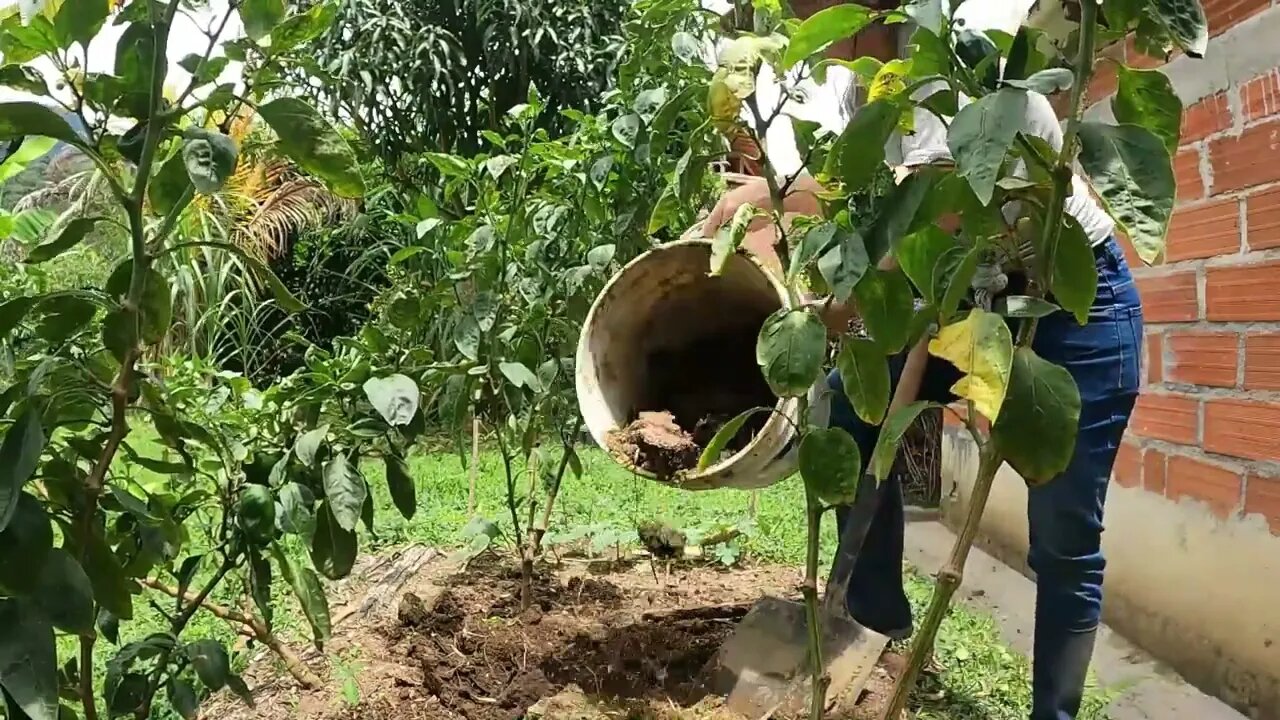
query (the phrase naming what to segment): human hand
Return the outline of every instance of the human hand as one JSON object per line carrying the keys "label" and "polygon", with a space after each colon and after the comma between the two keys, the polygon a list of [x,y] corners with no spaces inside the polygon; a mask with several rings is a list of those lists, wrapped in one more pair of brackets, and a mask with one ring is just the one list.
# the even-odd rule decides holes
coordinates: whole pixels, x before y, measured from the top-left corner
{"label": "human hand", "polygon": [[[750,205],[765,211],[772,209],[772,197],[767,181],[763,178],[754,178],[723,195],[701,227],[703,237],[713,237],[724,225],[730,221],[742,206]],[[753,218],[748,225],[741,247],[754,256],[770,269],[781,272],[782,264],[774,248],[777,238],[776,229],[768,213]],[[821,211],[816,194],[820,187],[810,176],[802,175],[793,182],[783,202],[783,222],[789,225],[791,220],[800,215],[818,215]]]}

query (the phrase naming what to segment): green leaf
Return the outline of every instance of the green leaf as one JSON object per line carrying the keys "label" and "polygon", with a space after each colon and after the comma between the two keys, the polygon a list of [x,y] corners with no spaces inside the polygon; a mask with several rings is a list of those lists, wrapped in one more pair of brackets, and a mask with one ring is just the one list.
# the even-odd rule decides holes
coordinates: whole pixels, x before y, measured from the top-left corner
{"label": "green leaf", "polygon": [[[890,100],[878,100],[869,103],[858,110],[840,135],[826,160],[824,171],[829,175],[839,178],[847,189],[864,188],[882,166],[885,158],[885,144],[897,126],[902,113],[901,109]],[[857,7],[851,5],[842,7]]]}
{"label": "green leaf", "polygon": [[856,499],[860,482],[862,463],[860,450],[855,440],[842,428],[814,428],[804,435],[798,450],[798,462],[799,470],[807,488],[828,505],[850,505]]}
{"label": "green leaf", "polygon": [[835,223],[830,221],[817,224],[809,228],[800,239],[799,244],[791,251],[790,265],[787,271],[787,280],[793,280],[805,272],[809,266],[831,247],[837,228]]}
{"label": "green leaf", "polygon": [[[159,342],[168,334],[172,321],[171,291],[168,279],[154,268],[148,268],[143,277],[142,293],[139,305],[140,316],[138,325],[141,341],[152,345]],[[133,259],[126,259],[113,271],[105,286],[106,292],[115,299],[121,300],[128,295],[133,271]]]}
{"label": "green leaf", "polygon": [[611,131],[615,139],[624,146],[633,148],[641,126],[641,118],[637,115],[633,113],[621,116],[614,120],[611,126]]}
{"label": "green leaf", "polygon": [[224,687],[231,673],[229,656],[221,642],[211,639],[201,639],[188,644],[185,648],[185,652],[201,682],[210,690],[215,691]]}
{"label": "green leaf", "polygon": [[[83,554],[84,560],[82,567],[89,578],[96,602],[116,618],[123,620],[132,620],[132,591],[137,587],[128,577],[119,559],[106,542],[99,531],[95,530],[85,539],[75,538],[77,548],[83,541]],[[75,554],[76,548],[69,548]]]}
{"label": "green leaf", "polygon": [[845,302],[868,271],[871,263],[863,237],[856,231],[838,224],[834,240],[835,246],[827,250],[818,260],[818,271],[837,302]]}
{"label": "green leaf", "polygon": [[17,511],[22,495],[22,488],[35,472],[47,441],[39,412],[31,406],[8,429],[0,446],[0,532],[6,530]]}
{"label": "green leaf", "polygon": [[108,16],[110,8],[108,0],[64,0],[54,17],[53,26],[60,46],[65,48],[73,43],[88,44],[98,33]]}
{"label": "green leaf", "polygon": [[36,329],[37,335],[50,342],[57,343],[68,339],[83,329],[93,318],[97,311],[97,305],[80,295],[57,295],[46,299],[40,303],[41,320]]}
{"label": "green leaf", "polygon": [[719,461],[728,444],[736,437],[750,417],[759,412],[772,412],[772,408],[751,408],[734,417],[720,427],[705,447],[699,458],[696,472],[701,472]]}
{"label": "green leaf", "polygon": [[878,425],[884,420],[891,394],[891,379],[888,363],[884,352],[874,341],[846,336],[843,340],[837,363],[844,391],[859,418],[872,425]]}
{"label": "green leaf", "polygon": [[192,181],[188,174],[182,152],[176,152],[161,164],[148,185],[148,199],[153,213],[163,216],[167,215],[185,199],[189,203],[188,191],[192,189]]}
{"label": "green leaf", "polygon": [[179,61],[179,66],[193,76],[193,80],[199,85],[209,84],[215,81],[227,67],[230,61],[228,57],[213,57],[206,60],[202,54],[189,54]]}
{"label": "green leaf", "polygon": [[305,467],[312,467],[315,463],[319,449],[326,438],[329,428],[329,424],[324,424],[305,433],[298,438],[294,447],[294,454]]}
{"label": "green leaf", "polygon": [[949,322],[957,312],[961,302],[971,289],[972,281],[983,256],[981,249],[975,246],[965,252],[961,247],[940,259],[934,274],[935,293],[942,297],[938,305],[938,315],[943,322]]}
{"label": "green leaf", "polygon": [[1080,325],[1086,325],[1096,295],[1098,284],[1098,273],[1093,249],[1083,229],[1073,217],[1064,213],[1063,218],[1064,226],[1060,233],[1054,258],[1051,291],[1062,307],[1073,314]]}
{"label": "green leaf", "polygon": [[237,518],[240,526],[250,541],[259,546],[268,544],[273,538],[276,529],[275,504],[270,488],[260,485],[249,484],[241,490],[237,509]]}
{"label": "green leaf", "polygon": [[1109,125],[1096,122],[1081,122],[1079,130],[1081,146],[1079,161],[1112,216],[1120,223],[1142,260],[1151,264],[1162,252],[1174,203],[1176,187],[1171,158],[1161,139],[1146,128],[1134,125]]}
{"label": "green leaf", "polygon": [[394,427],[408,425],[418,410],[420,399],[420,391],[418,386],[411,378],[398,373],[382,378],[371,378],[364,383],[363,389],[368,400],[388,424]]}
{"label": "green leaf", "polygon": [[1080,419],[1081,399],[1075,381],[1067,370],[1038,356],[1029,347],[1018,348],[1014,356],[1007,397],[998,420],[992,427],[991,436],[999,452],[1029,484],[1036,485],[1048,482],[1066,469],[1074,452]]}
{"label": "green leaf", "polygon": [[854,35],[873,21],[877,15],[871,10],[863,6],[851,4],[843,4],[827,8],[811,15],[793,32],[783,57],[782,66],[784,70],[788,69],[838,40]]}
{"label": "green leaf", "polygon": [[948,132],[948,144],[957,167],[957,174],[967,179],[982,205],[990,204],[1003,162],[1016,136],[1024,127],[1027,101],[1026,92],[1019,89],[1004,88],[982,97],[961,109],[952,122]]}
{"label": "green leaf", "polygon": [[928,209],[951,209],[942,203],[941,198],[934,202],[927,202],[939,194],[935,190],[946,177],[955,177],[953,173],[943,173],[926,168],[907,176],[905,180],[891,188],[889,194],[881,203],[869,230],[865,234],[865,242],[868,258],[872,264],[877,264],[890,249],[895,248],[902,237],[933,222],[937,216],[929,217]]}
{"label": "green leaf", "polygon": [[278,136],[276,147],[306,171],[324,180],[337,195],[357,199],[364,195],[365,187],[355,153],[345,139],[309,105],[295,98],[283,97],[259,106],[258,113],[272,128]]}
{"label": "green leaf", "polygon": [[239,6],[239,13],[246,35],[255,42],[259,41],[263,38],[272,33],[285,17],[285,0],[244,0]]}
{"label": "green leaf", "polygon": [[71,221],[64,227],[58,237],[34,247],[23,261],[27,264],[37,264],[45,262],[54,258],[79,244],[94,227],[100,218],[80,218]]}
{"label": "green leaf", "polygon": [[102,340],[105,347],[117,361],[123,363],[129,353],[138,346],[137,325],[133,316],[121,307],[117,307],[108,312],[103,319],[102,328]]}
{"label": "green leaf", "polygon": [[894,253],[902,269],[928,303],[934,303],[938,301],[935,284],[935,270],[945,254],[959,247],[959,243],[949,234],[934,225],[930,224],[923,229],[902,239]]}
{"label": "green leaf", "polygon": [[30,720],[58,720],[58,689],[57,656],[53,628],[34,606],[20,599],[0,599],[0,627],[5,629],[0,635],[0,685],[23,715]]}
{"label": "green leaf", "polygon": [[647,232],[651,235],[655,234],[667,226],[678,216],[682,209],[676,188],[674,183],[668,185],[664,192],[660,195],[651,212],[647,226]]}
{"label": "green leaf", "polygon": [[337,4],[333,2],[324,2],[313,6],[305,12],[292,15],[270,31],[272,50],[277,53],[289,50],[310,42],[320,36],[329,28],[337,14]]}
{"label": "green leaf", "polygon": [[1208,24],[1201,0],[1152,0],[1149,9],[1161,24],[1165,26],[1176,43],[1192,58],[1202,58],[1207,49],[1209,34]]}
{"label": "green leaf", "polygon": [[394,505],[405,519],[409,520],[414,517],[416,510],[416,488],[403,457],[388,454],[383,457],[385,465],[385,472],[389,491]]}
{"label": "green leaf", "polygon": [[28,493],[22,492],[17,495],[16,508],[4,530],[0,532],[0,548],[4,548],[0,558],[0,587],[12,593],[27,594],[37,587],[42,570],[53,545],[53,533],[52,524],[40,501]]}
{"label": "green leaf", "polygon": [[993,422],[997,420],[1007,391],[1013,351],[1013,341],[1008,327],[1001,316],[975,307],[964,320],[944,326],[929,344],[929,353],[948,361],[965,374],[950,390],[958,396],[970,400],[977,411]]}
{"label": "green leaf", "polygon": [[1012,87],[1033,91],[1045,95],[1050,95],[1070,89],[1074,82],[1074,73],[1068,68],[1048,68],[1037,72],[1024,80],[1006,79],[1005,83]]}
{"label": "green leaf", "polygon": [[1057,305],[1039,298],[1019,295],[1010,295],[998,299],[995,304],[995,311],[1006,317],[1013,318],[1045,318],[1060,309]]}
{"label": "green leaf", "polygon": [[720,228],[712,242],[709,273],[712,277],[721,275],[726,267],[729,257],[736,253],[745,237],[751,222],[763,213],[750,203],[743,203],[735,211],[730,223]]}
{"label": "green leaf", "polygon": [[541,392],[543,388],[541,383],[534,373],[524,364],[517,362],[501,362],[498,369],[506,379],[518,388],[527,388],[535,392]]}
{"label": "green leaf", "polygon": [[273,545],[273,554],[287,582],[291,587],[312,629],[314,642],[317,648],[323,649],[323,645],[331,636],[332,628],[328,603],[321,584],[314,571],[309,568],[297,565],[281,551],[278,545]]}
{"label": "green leaf", "polygon": [[198,717],[199,703],[194,690],[188,681],[178,678],[170,677],[167,683],[167,696],[175,712],[185,720],[194,720]]}
{"label": "green leaf", "polygon": [[314,521],[312,508],[315,500],[313,493],[307,486],[298,483],[290,482],[283,485],[278,492],[279,511],[278,516],[282,532],[300,535],[311,535]]}
{"label": "green leaf", "polygon": [[826,345],[826,328],[814,312],[806,309],[781,309],[767,318],[759,334],[756,351],[757,362],[773,392],[780,397],[797,397],[806,393],[818,378],[825,357]]}
{"label": "green leaf", "polygon": [[[43,614],[56,628],[65,632],[88,637],[94,632],[93,590],[87,574],[71,555],[61,548],[53,548],[45,558],[36,586],[30,593],[32,600]],[[1,535],[0,541],[7,548],[11,547]]]}
{"label": "green leaf", "polygon": [[184,131],[181,153],[186,171],[196,191],[205,194],[213,194],[220,190],[235,171],[239,150],[234,140],[219,132],[211,131],[192,126]]}
{"label": "green leaf", "polygon": [[333,505],[326,502],[318,510],[316,528],[312,539],[311,556],[317,570],[326,577],[332,580],[342,579],[348,575],[353,567],[357,552],[358,544],[355,532],[342,526],[333,511]]}
{"label": "green leaf", "polygon": [[1118,87],[1111,104],[1117,123],[1143,126],[1161,138],[1171,158],[1176,153],[1180,139],[1183,106],[1174,89],[1168,76],[1158,70],[1135,69],[1118,64]]}
{"label": "green leaf", "polygon": [[905,346],[914,304],[909,282],[900,270],[887,271],[872,267],[853,290],[859,312],[866,326],[867,332],[886,354],[896,353]]}
{"label": "green leaf", "polygon": [[342,528],[348,531],[354,531],[359,520],[361,511],[367,494],[367,486],[358,469],[350,460],[346,453],[339,453],[331,460],[325,463],[323,469],[323,483],[326,497],[329,502],[334,517]]}
{"label": "green leaf", "polygon": [[6,336],[21,322],[36,303],[36,298],[27,296],[18,296],[0,304],[0,337]]}
{"label": "green leaf", "polygon": [[[27,137],[14,152],[4,159],[3,163],[0,167],[0,182],[5,182],[23,172],[30,163],[44,156],[59,142],[53,138],[43,137]],[[0,68],[1,73],[5,68]],[[8,230],[4,234],[9,235]]]}
{"label": "green leaf", "polygon": [[883,482],[891,471],[903,437],[922,411],[937,404],[924,401],[919,401],[901,407],[888,415],[880,432],[870,463],[871,472],[878,482]]}
{"label": "green leaf", "polygon": [[[38,70],[26,65],[8,64],[0,67],[0,85],[24,91],[36,95],[47,95],[49,91],[43,75]],[[13,175],[0,175],[0,179],[7,179]],[[29,141],[24,142],[24,147]]]}
{"label": "green leaf", "polygon": [[273,611],[271,587],[272,583],[272,569],[269,560],[256,549],[252,549],[248,554],[249,564],[249,586],[250,594],[266,625],[270,630],[273,620]]}
{"label": "green leaf", "polygon": [[283,282],[261,261],[251,255],[244,249],[232,243],[217,241],[186,241],[173,246],[168,249],[172,252],[191,247],[209,247],[221,249],[236,255],[258,279],[266,283],[278,305],[287,312],[294,313],[306,309],[305,305],[297,299]]}
{"label": "green leaf", "polygon": [[51,109],[39,103],[26,101],[0,103],[0,141],[11,140],[28,135],[50,137],[83,149],[87,148],[85,140],[72,129],[70,125]]}

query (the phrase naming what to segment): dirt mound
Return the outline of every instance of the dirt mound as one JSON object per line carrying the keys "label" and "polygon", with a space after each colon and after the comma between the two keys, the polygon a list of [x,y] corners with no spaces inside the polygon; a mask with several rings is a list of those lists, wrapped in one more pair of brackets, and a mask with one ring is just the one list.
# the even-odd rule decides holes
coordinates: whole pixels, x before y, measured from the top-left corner
{"label": "dirt mound", "polygon": [[[219,708],[216,718],[272,720],[400,720],[514,720],[527,717],[549,720],[730,720],[733,716],[702,688],[703,669],[756,599],[763,595],[795,597],[800,575],[792,568],[721,569],[680,563],[666,581],[656,581],[646,562],[628,571],[600,576],[586,566],[538,575],[535,607],[521,614],[518,607],[518,573],[500,561],[482,559],[466,572],[434,571],[429,582],[414,581],[398,594],[398,605],[367,625],[354,625],[336,635],[327,649],[333,672],[325,688],[309,693],[292,689],[261,693],[255,711],[229,704]],[[883,671],[872,682],[861,703],[832,717],[870,719],[888,680]]]}

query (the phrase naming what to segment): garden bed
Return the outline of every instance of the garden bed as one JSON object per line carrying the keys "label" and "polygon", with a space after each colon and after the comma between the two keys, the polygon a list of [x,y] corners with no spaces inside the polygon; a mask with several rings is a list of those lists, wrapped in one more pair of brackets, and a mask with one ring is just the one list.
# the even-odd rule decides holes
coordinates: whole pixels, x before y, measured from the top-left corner
{"label": "garden bed", "polygon": [[[767,567],[727,570],[691,564],[654,572],[647,561],[625,563],[577,562],[538,576],[534,608],[518,613],[518,573],[496,558],[479,558],[465,573],[443,560],[431,564],[399,591],[399,599],[381,598],[388,611],[340,626],[326,650],[331,657],[344,658],[327,687],[308,694],[281,682],[259,691],[258,707],[253,711],[227,706],[219,717],[347,719],[428,718],[435,720],[514,720],[521,717],[575,720],[630,718],[717,720],[735,718],[702,688],[702,670],[751,604],[762,595],[795,596],[800,576],[793,568]],[[843,698],[837,718],[876,718],[891,679],[881,668],[860,698]],[[272,673],[266,666],[254,674]]]}

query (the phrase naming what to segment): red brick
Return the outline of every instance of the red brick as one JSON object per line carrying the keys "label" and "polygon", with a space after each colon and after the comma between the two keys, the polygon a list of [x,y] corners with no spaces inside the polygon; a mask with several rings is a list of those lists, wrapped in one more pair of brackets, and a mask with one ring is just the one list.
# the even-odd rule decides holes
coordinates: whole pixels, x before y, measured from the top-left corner
{"label": "red brick", "polygon": [[1155,384],[1163,381],[1163,339],[1160,333],[1147,333],[1146,338],[1146,383]]}
{"label": "red brick", "polygon": [[951,405],[946,408],[943,413],[943,419],[944,425],[949,427],[964,428],[965,426],[963,419],[964,409],[962,405]]}
{"label": "red brick", "polygon": [[1146,490],[1163,496],[1166,491],[1166,457],[1164,453],[1149,447],[1145,452],[1143,458],[1143,485]]}
{"label": "red brick", "polygon": [[1234,388],[1236,384],[1238,357],[1238,337],[1237,333],[1217,332],[1187,332],[1169,332],[1168,340],[1173,361],[1168,369],[1168,380],[1172,382],[1206,386]]}
{"label": "red brick", "polygon": [[1203,99],[1187,107],[1184,112],[1181,136],[1181,143],[1186,144],[1198,141],[1226,130],[1232,126],[1232,117],[1229,102],[1225,93],[1220,92]]}
{"label": "red brick", "polygon": [[1216,195],[1252,187],[1280,179],[1280,163],[1276,159],[1280,144],[1280,121],[1271,121],[1245,129],[1241,135],[1218,138],[1209,142],[1209,156],[1213,173],[1212,194]]}
{"label": "red brick", "polygon": [[1245,201],[1246,213],[1247,243],[1250,249],[1257,250],[1280,247],[1280,185],[1273,188],[1257,192],[1248,196]]}
{"label": "red brick", "polygon": [[1173,166],[1177,188],[1177,201],[1182,202],[1199,199],[1205,197],[1205,188],[1200,167],[1200,151],[1196,148],[1183,148],[1176,153],[1173,162]]}
{"label": "red brick", "polygon": [[1116,92],[1118,81],[1118,71],[1114,62],[1097,62],[1094,67],[1094,74],[1090,81],[1085,96],[1085,108],[1105,99]]}
{"label": "red brick", "polygon": [[1248,390],[1280,390],[1280,334],[1261,334],[1249,333],[1245,339],[1245,360],[1244,387]]}
{"label": "red brick", "polygon": [[1247,122],[1262,119],[1280,113],[1280,72],[1274,69],[1249,81],[1241,87],[1241,96],[1243,116]]}
{"label": "red brick", "polygon": [[1270,6],[1270,0],[1203,0],[1203,5],[1208,21],[1211,36],[1219,35],[1244,20],[1257,14]]}
{"label": "red brick", "polygon": [[1253,401],[1226,399],[1215,399],[1206,402],[1205,411],[1203,447],[1208,451],[1238,457],[1259,460],[1280,460],[1280,445],[1275,439],[1280,436],[1280,405]]}
{"label": "red brick", "polygon": [[1142,393],[1138,398],[1130,426],[1134,432],[1143,436],[1182,444],[1193,445],[1198,441],[1198,402],[1188,397],[1170,394]]}
{"label": "red brick", "polygon": [[1266,518],[1273,534],[1280,535],[1280,478],[1255,475],[1250,474],[1246,480],[1246,487],[1244,497],[1244,511],[1245,515],[1259,514]]}
{"label": "red brick", "polygon": [[1168,457],[1166,496],[1176,499],[1188,497],[1205,502],[1216,516],[1226,519],[1236,514],[1240,505],[1242,490],[1242,478],[1239,472],[1230,468],[1189,457],[1174,455]]}
{"label": "red brick", "polygon": [[1198,293],[1196,276],[1193,270],[1153,276],[1143,275],[1136,279],[1143,306],[1144,320],[1151,323],[1182,322],[1196,321],[1199,315]]}
{"label": "red brick", "polygon": [[1212,257],[1217,255],[1238,253],[1240,246],[1240,227],[1238,202],[1233,198],[1190,208],[1180,208],[1175,211],[1171,221],[1165,254],[1166,261],[1171,262],[1190,259]]}
{"label": "red brick", "polygon": [[1271,321],[1280,320],[1280,294],[1277,290],[1277,283],[1280,279],[1280,261],[1206,268],[1206,319],[1217,321]]}
{"label": "red brick", "polygon": [[1143,452],[1140,447],[1130,442],[1126,441],[1120,444],[1113,466],[1112,475],[1116,482],[1125,487],[1142,487]]}
{"label": "red brick", "polygon": [[[1141,259],[1128,236],[1117,227],[1114,234],[1125,256],[1127,264],[1133,269],[1139,269],[1145,267],[1146,263]],[[1160,262],[1157,258],[1156,262]]]}

